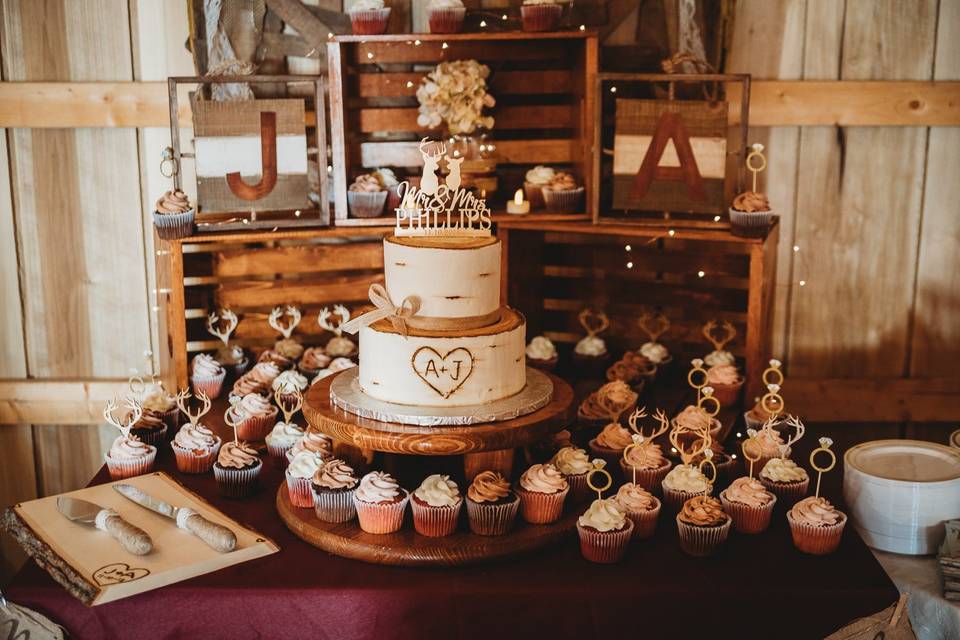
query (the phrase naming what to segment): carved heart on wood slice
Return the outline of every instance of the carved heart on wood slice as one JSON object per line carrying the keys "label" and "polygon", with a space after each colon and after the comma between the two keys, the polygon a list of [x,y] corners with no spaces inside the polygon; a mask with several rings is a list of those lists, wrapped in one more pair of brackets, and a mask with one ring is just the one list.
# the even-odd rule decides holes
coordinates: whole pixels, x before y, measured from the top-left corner
{"label": "carved heart on wood slice", "polygon": [[94,572],[93,577],[99,586],[105,586],[129,582],[145,577],[151,573],[148,569],[140,568],[131,568],[127,563],[113,563],[100,568]]}
{"label": "carved heart on wood slice", "polygon": [[473,370],[473,356],[467,349],[460,347],[452,350],[443,355],[431,347],[420,347],[414,354],[412,360],[413,369],[422,380],[444,398],[447,398],[462,386]]}

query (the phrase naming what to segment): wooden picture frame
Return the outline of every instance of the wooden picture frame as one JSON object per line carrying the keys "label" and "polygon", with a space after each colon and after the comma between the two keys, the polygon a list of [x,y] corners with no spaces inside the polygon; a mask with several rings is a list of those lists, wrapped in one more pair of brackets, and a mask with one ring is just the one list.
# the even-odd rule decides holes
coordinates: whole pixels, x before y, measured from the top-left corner
{"label": "wooden picture frame", "polygon": [[[221,232],[236,229],[261,229],[281,227],[326,226],[330,221],[327,151],[328,129],[324,76],[276,75],[246,76],[174,77],[168,78],[173,177],[175,189],[183,188],[180,169],[183,159],[193,159],[197,166],[197,232]],[[312,84],[312,110],[307,109],[307,97],[298,94],[290,97],[221,102],[191,99],[194,132],[194,150],[185,152],[181,146],[178,88],[181,84],[209,85],[228,83],[265,84]],[[224,154],[235,156],[237,152],[256,154],[255,146],[260,146],[262,157],[258,165],[255,156],[238,164],[239,171],[229,172],[221,160]],[[317,189],[318,203],[309,201],[309,159],[312,155],[316,160],[318,183]],[[271,168],[251,179],[252,165]],[[307,137],[307,130],[313,128],[313,141]],[[261,143],[251,142],[261,136]],[[206,212],[204,202],[211,203]],[[223,180],[217,175],[223,169]],[[297,197],[302,189],[303,198]]]}

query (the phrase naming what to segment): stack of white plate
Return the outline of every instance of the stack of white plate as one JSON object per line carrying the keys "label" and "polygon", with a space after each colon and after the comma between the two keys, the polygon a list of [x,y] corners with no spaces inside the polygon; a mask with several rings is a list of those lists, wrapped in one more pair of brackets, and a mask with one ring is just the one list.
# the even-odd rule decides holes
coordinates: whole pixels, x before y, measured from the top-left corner
{"label": "stack of white plate", "polygon": [[928,442],[908,440],[882,440],[859,444],[845,453],[844,493],[853,524],[869,546],[886,551],[916,555],[936,553],[944,534],[943,521],[960,517],[960,450]]}

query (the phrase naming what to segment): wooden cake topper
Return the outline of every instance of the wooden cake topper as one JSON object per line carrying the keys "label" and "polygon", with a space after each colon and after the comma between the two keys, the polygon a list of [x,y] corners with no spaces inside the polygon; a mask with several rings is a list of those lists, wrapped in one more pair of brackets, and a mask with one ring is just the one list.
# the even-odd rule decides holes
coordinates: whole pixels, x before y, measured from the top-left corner
{"label": "wooden cake topper", "polygon": [[120,431],[123,437],[130,438],[130,432],[132,428],[139,421],[143,414],[143,409],[141,404],[133,395],[125,397],[124,406],[131,410],[121,419],[113,413],[118,409],[118,405],[115,399],[107,402],[103,410],[103,416],[106,422],[115,427]]}
{"label": "wooden cake topper", "polygon": [[[675,424],[670,432],[668,437],[671,444],[680,457],[683,464],[689,466],[695,458],[709,450],[712,443],[712,439],[710,432],[709,425],[699,428],[694,428],[682,426]],[[680,436],[686,433],[691,433],[695,436],[690,443],[689,448],[683,447]]]}
{"label": "wooden cake topper", "polygon": [[[484,199],[478,198],[461,185],[460,170],[461,159],[446,157],[446,144],[431,142],[427,137],[420,142],[420,154],[425,162],[419,188],[406,181],[401,182],[397,189],[402,202],[395,210],[396,217],[395,236],[455,236],[466,237],[487,236],[491,234],[491,213]],[[442,184],[437,176],[440,161],[445,159],[449,172]]]}
{"label": "wooden cake topper", "polygon": [[[708,496],[712,492],[712,488],[717,478],[717,468],[714,462],[712,461],[713,451],[709,445],[703,450],[703,458],[697,468],[707,481],[709,486],[707,492]],[[704,466],[709,466],[713,473],[708,477],[704,471]]]}
{"label": "wooden cake topper", "polygon": [[[337,337],[341,337],[343,332],[343,328],[350,320],[351,314],[348,308],[341,304],[336,304],[332,311],[327,307],[323,307],[318,315],[317,323],[322,328],[333,333]],[[335,315],[340,320],[335,324],[331,321]]]}
{"label": "wooden cake topper", "polygon": [[[283,415],[283,422],[291,424],[297,412],[302,408],[303,402],[303,396],[300,390],[288,384],[284,384],[274,392],[274,397],[275,401]],[[288,406],[287,399],[292,398]]]}
{"label": "wooden cake topper", "polygon": [[[697,391],[697,397],[696,406],[704,412],[708,417],[712,418],[718,414],[720,410],[720,404],[718,399],[712,395],[714,389],[708,385],[707,378],[707,370],[703,367],[704,362],[701,358],[696,358],[691,361],[692,368],[688,373],[687,380],[689,385]],[[709,404],[712,408],[712,411],[704,407]]]}
{"label": "wooden cake topper", "polygon": [[[658,437],[669,430],[669,420],[661,409],[656,410],[653,417],[657,420],[659,424],[650,435],[644,434],[642,427],[638,426],[638,421],[647,416],[644,406],[635,410],[628,418],[628,425],[633,432],[632,437],[632,443],[624,449],[622,455],[624,462],[628,461],[629,452],[639,447],[645,442],[649,441],[652,442]],[[636,485],[636,467],[628,464],[632,471],[632,482]]]}
{"label": "wooden cake topper", "polygon": [[231,406],[225,410],[223,418],[226,425],[232,428],[234,436],[234,443],[239,445],[238,432],[238,427],[242,420],[236,419],[233,413],[233,407]]}
{"label": "wooden cake topper", "polygon": [[660,336],[666,333],[670,329],[671,324],[668,318],[662,313],[651,314],[647,312],[643,312],[637,320],[638,327],[648,336],[651,343],[657,343]]}
{"label": "wooden cake topper", "polygon": [[[610,488],[613,483],[612,476],[604,468],[607,463],[603,460],[598,458],[591,461],[592,467],[587,473],[586,481],[590,489],[597,491],[598,499],[602,499],[603,492]],[[593,479],[595,475],[603,475],[606,481],[602,486],[595,485]]]}
{"label": "wooden cake topper", "polygon": [[578,315],[579,322],[587,334],[587,338],[595,337],[606,330],[609,326],[609,319],[605,312],[595,310],[591,308],[584,308]]}
{"label": "wooden cake topper", "polygon": [[[757,439],[758,432],[753,428],[747,430],[748,438],[742,447],[742,452],[744,456],[749,462],[748,478],[753,478],[754,464],[762,458],[762,448]],[[755,457],[750,453],[748,453],[748,449],[751,445],[756,453]]]}
{"label": "wooden cake topper", "polygon": [[769,362],[770,366],[762,373],[762,380],[768,391],[760,400],[761,407],[771,416],[775,418],[779,416],[784,410],[784,401],[780,393],[784,380],[784,376],[780,368],[782,364],[778,359],[771,359]]}
{"label": "wooden cake topper", "polygon": [[[733,324],[726,320],[719,324],[716,320],[710,320],[703,327],[702,332],[704,336],[714,347],[714,353],[720,353],[724,351],[725,346],[733,341],[737,335],[737,331]],[[717,334],[718,329],[723,333]]]}
{"label": "wooden cake topper", "polygon": [[225,347],[229,347],[229,340],[232,334],[238,326],[238,317],[235,313],[228,309],[220,309],[222,310],[210,312],[207,318],[206,328],[209,333],[222,341]]}
{"label": "wooden cake topper", "polygon": [[284,339],[289,339],[300,322],[302,317],[299,308],[291,305],[284,306],[278,306],[274,308],[269,315],[268,320],[268,324],[282,335]]}
{"label": "wooden cake topper", "polygon": [[[819,440],[820,447],[811,452],[809,460],[812,468],[818,472],[815,495],[819,499],[820,486],[823,473],[828,472],[834,468],[836,464],[836,456],[830,448],[833,443],[832,439],[828,437],[821,437]],[[816,455],[821,452],[825,453],[830,457],[830,462],[828,466],[822,467],[817,466],[816,461]]]}
{"label": "wooden cake topper", "polygon": [[[793,446],[802,438],[805,433],[805,427],[801,420],[795,416],[788,416],[785,422],[788,426],[794,427],[794,432],[792,436],[788,437],[785,443],[778,445],[781,459],[788,457]],[[774,417],[772,417],[765,422],[764,427],[774,431]]]}
{"label": "wooden cake topper", "polygon": [[431,346],[423,346],[416,350],[411,359],[411,366],[418,377],[443,398],[448,398],[460,388],[471,374],[474,368],[474,357],[468,349],[460,347],[448,351],[443,355]]}
{"label": "wooden cake topper", "polygon": [[201,401],[201,406],[194,413],[190,407],[189,401],[192,396],[188,389],[183,389],[177,394],[176,399],[177,405],[180,410],[187,418],[192,426],[196,427],[199,423],[200,418],[207,414],[211,410],[212,403],[210,399],[203,390],[199,391],[196,397]]}
{"label": "wooden cake topper", "polygon": [[764,147],[761,143],[754,143],[751,147],[751,151],[747,156],[745,160],[746,167],[752,174],[752,191],[757,193],[757,180],[758,174],[766,169],[767,165],[767,161],[763,153]]}

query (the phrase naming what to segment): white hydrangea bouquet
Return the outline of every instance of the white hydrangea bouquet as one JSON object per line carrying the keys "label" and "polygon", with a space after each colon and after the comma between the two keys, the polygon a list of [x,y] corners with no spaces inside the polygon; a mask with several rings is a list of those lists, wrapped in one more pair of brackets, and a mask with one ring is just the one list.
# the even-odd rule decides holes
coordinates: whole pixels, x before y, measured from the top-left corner
{"label": "white hydrangea bouquet", "polygon": [[419,104],[417,123],[421,126],[433,129],[445,123],[451,135],[472,134],[479,126],[491,130],[494,125],[494,117],[482,115],[483,108],[495,106],[495,100],[487,91],[487,81],[490,71],[489,67],[474,60],[459,60],[441,63],[423,79],[416,93]]}

